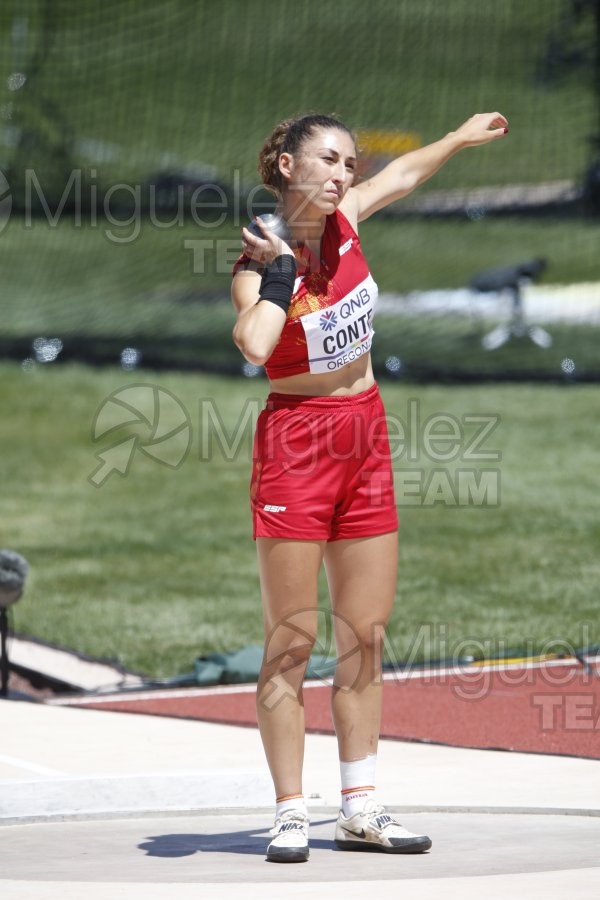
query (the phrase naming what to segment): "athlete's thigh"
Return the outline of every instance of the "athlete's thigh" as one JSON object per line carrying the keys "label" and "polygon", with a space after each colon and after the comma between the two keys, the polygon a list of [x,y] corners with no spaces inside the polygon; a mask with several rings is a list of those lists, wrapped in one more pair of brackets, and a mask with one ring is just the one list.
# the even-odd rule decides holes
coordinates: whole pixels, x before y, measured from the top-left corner
{"label": "athlete's thigh", "polygon": [[308,541],[288,540],[277,538],[260,538],[256,540],[263,607],[265,632],[268,636],[278,626],[285,622],[292,623],[300,629],[314,630],[316,623],[316,613],[318,597],[318,576],[323,558],[325,541]]}
{"label": "athlete's thigh", "polygon": [[374,634],[373,626],[385,626],[393,607],[397,580],[398,550],[398,540],[397,531],[384,534],[362,538],[329,542],[326,547],[324,557],[335,621],[339,616],[338,640],[345,633],[352,631],[364,641]]}

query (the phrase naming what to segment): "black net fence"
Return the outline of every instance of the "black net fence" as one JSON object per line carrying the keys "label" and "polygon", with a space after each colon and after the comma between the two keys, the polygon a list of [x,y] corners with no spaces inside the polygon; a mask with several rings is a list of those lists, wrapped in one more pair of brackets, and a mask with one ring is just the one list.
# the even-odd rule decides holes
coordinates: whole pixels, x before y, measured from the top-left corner
{"label": "black net fence", "polygon": [[590,0],[452,0],[387,0],[332,2],[328,0],[106,0],[6,0],[0,10],[0,255],[2,262],[0,354],[32,367],[64,360],[261,374],[242,360],[231,339],[230,270],[239,250],[241,225],[273,203],[260,185],[254,164],[259,146],[277,121],[298,111],[336,112],[358,133],[366,173],[407,149],[435,140],[477,111],[499,109],[510,118],[511,135],[495,145],[462,152],[415,194],[362,224],[361,239],[381,295],[373,354],[377,372],[395,378],[596,380],[600,377],[600,112],[600,3]]}

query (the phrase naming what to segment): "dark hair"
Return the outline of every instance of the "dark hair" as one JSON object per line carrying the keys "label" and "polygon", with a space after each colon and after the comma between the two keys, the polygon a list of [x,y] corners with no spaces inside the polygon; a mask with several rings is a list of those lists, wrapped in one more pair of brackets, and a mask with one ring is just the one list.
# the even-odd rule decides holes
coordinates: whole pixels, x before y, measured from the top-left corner
{"label": "dark hair", "polygon": [[283,153],[297,154],[306,140],[313,136],[316,130],[335,128],[348,134],[356,145],[356,138],[350,129],[340,120],[336,116],[321,114],[308,114],[284,120],[278,124],[264,143],[259,154],[258,169],[264,185],[277,194],[281,193],[283,182],[278,165],[279,155]]}

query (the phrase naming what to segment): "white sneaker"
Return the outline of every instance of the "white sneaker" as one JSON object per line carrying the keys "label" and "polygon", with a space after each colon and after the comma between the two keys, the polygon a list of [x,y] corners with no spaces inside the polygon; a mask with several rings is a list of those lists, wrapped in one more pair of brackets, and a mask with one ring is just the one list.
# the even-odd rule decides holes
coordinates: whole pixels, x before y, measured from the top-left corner
{"label": "white sneaker", "polygon": [[433,843],[428,836],[414,834],[405,829],[395,818],[386,812],[384,807],[369,799],[362,812],[346,818],[340,810],[336,826],[335,842],[338,847],[345,850],[376,851],[391,853],[420,853],[430,849]]}
{"label": "white sneaker", "polygon": [[309,856],[308,837],[309,818],[300,810],[287,809],[275,821],[274,825],[270,832],[273,838],[267,849],[266,857],[268,861],[279,862],[300,862],[308,860]]}

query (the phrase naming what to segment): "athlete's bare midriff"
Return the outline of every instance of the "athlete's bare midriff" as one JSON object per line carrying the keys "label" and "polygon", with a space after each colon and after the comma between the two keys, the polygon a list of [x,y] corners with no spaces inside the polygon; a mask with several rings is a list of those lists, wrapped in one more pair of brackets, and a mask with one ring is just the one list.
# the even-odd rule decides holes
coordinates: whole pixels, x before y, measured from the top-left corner
{"label": "athlete's bare midriff", "polygon": [[271,391],[276,393],[313,396],[349,396],[358,394],[368,389],[375,383],[370,354],[361,357],[332,373],[312,374],[307,372],[278,379],[270,380]]}

